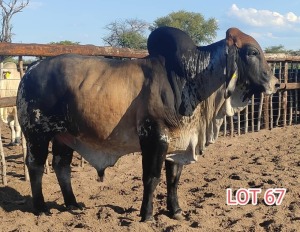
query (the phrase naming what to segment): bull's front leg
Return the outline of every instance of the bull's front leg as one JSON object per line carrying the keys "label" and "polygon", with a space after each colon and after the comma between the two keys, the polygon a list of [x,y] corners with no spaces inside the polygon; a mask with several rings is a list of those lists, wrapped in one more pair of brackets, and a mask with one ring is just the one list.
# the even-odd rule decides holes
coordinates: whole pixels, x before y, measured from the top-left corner
{"label": "bull's front leg", "polygon": [[72,160],[73,154],[73,149],[70,148],[56,139],[54,138],[52,142],[53,144],[52,148],[53,158],[52,164],[58,180],[63,196],[66,207],[71,210],[76,209],[82,209],[80,205],[77,202],[74,194],[73,191],[71,183],[71,169],[70,165]]}
{"label": "bull's front leg", "polygon": [[182,164],[178,164],[170,161],[165,161],[166,172],[167,190],[167,208],[169,211],[172,217],[177,220],[183,220],[182,211],[179,205],[177,192],[178,186],[179,181],[183,167],[183,165]]}
{"label": "bull's front leg", "polygon": [[144,188],[142,205],[140,211],[141,217],[141,221],[151,221],[153,218],[153,194],[160,179],[163,162],[165,159],[168,147],[168,142],[162,138],[161,129],[157,123],[153,121],[147,120],[143,123],[139,129],[140,142],[142,153],[143,183]]}

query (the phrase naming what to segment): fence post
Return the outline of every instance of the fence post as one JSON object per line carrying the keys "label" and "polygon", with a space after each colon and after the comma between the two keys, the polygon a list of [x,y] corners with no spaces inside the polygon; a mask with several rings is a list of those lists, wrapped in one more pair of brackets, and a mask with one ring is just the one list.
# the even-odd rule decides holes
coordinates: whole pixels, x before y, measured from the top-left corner
{"label": "fence post", "polygon": [[[299,123],[298,122],[298,91],[299,90],[295,89],[295,124]],[[295,82],[298,82],[298,69],[299,65],[296,65],[295,76]]]}
{"label": "fence post", "polygon": [[273,120],[273,95],[272,95],[268,98],[270,99],[269,103],[270,101],[270,129],[273,129],[273,123],[274,125]]}
{"label": "fence post", "polygon": [[0,79],[3,79],[3,65],[4,65],[2,61],[0,64]]}
{"label": "fence post", "polygon": [[292,125],[293,111],[293,95],[291,90],[289,96],[290,100],[290,104],[288,105],[290,105],[289,110],[289,115],[290,113],[289,118],[289,125]]}
{"label": "fence post", "polygon": [[[287,100],[288,102],[287,95],[287,91],[285,90],[283,94],[283,103],[282,101],[283,105],[283,125],[286,126],[287,122]],[[284,67],[284,82],[285,84],[288,83],[288,63],[286,60]]]}
{"label": "fence post", "polygon": [[238,116],[238,134],[240,137],[241,133],[241,127],[240,123],[241,125],[240,116],[240,111],[237,112]]}
{"label": "fence post", "polygon": [[249,112],[248,108],[248,104],[246,105],[245,114],[245,134],[248,133],[248,116]]}
{"label": "fence post", "polygon": [[260,100],[258,112],[258,118],[257,127],[257,131],[260,131],[261,127],[261,121],[262,115],[263,103],[265,99],[264,100],[264,95],[262,92],[260,95]]}
{"label": "fence post", "polygon": [[230,125],[231,133],[231,137],[233,137],[234,133],[234,127],[233,116],[230,116]]}
{"label": "fence post", "polygon": [[[278,113],[276,121],[276,126],[279,126],[279,121],[281,116],[282,104],[282,95],[280,91],[278,94]],[[282,62],[279,62],[279,81],[281,84],[282,80]]]}
{"label": "fence post", "polygon": [[29,174],[28,169],[26,163],[27,149],[26,140],[23,133],[22,134],[22,147],[23,155],[24,169],[25,181],[29,181],[30,177],[29,179]]}
{"label": "fence post", "polygon": [[1,163],[0,161],[2,168],[2,181],[4,186],[7,186],[7,178],[6,173],[7,175],[7,169],[5,157],[3,149],[3,145],[1,137],[1,126],[0,128],[0,149],[1,159]]}
{"label": "fence post", "polygon": [[251,102],[251,120],[252,132],[256,131],[255,130],[254,125],[254,109],[255,111],[254,107],[254,103],[255,105],[254,100],[254,95],[252,95]]}
{"label": "fence post", "polygon": [[227,118],[225,114],[224,119],[224,137],[226,137],[227,131]]}
{"label": "fence post", "polygon": [[19,56],[18,61],[18,62],[20,73],[21,79],[23,77],[24,73],[23,61],[22,56]]}
{"label": "fence post", "polygon": [[265,95],[267,96],[264,96],[264,115],[265,129],[269,129],[271,127],[269,126],[270,124],[269,106],[269,95]]}

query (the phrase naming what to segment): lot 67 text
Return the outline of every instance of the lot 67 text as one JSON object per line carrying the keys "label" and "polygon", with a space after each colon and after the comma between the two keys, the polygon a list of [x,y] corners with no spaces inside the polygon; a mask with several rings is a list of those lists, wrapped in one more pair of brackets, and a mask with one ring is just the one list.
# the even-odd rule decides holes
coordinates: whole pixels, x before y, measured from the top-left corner
{"label": "lot 67 text", "polygon": [[227,187],[226,192],[226,204],[229,205],[245,205],[249,203],[249,202],[251,198],[251,204],[253,205],[257,205],[258,199],[263,196],[264,203],[268,205],[280,205],[282,202],[284,198],[286,192],[286,188],[271,188],[266,190],[262,196],[262,189],[258,188],[251,188],[247,189],[243,188],[238,189],[234,194],[232,189]]}

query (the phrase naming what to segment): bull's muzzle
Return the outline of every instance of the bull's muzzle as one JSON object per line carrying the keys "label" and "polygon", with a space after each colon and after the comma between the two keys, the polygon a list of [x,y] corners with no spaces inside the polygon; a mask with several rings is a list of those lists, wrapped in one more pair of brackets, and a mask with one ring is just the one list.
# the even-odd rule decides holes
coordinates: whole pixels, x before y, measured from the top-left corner
{"label": "bull's muzzle", "polygon": [[276,93],[279,89],[280,87],[280,83],[278,79],[274,76],[272,75],[269,82],[266,87],[265,89],[265,93],[268,95]]}

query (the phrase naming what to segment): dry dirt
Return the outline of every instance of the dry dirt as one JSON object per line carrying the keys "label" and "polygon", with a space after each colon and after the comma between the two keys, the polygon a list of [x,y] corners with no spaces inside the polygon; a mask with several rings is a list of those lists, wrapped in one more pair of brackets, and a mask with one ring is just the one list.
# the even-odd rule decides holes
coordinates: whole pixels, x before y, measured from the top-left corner
{"label": "dry dirt", "polygon": [[[261,131],[231,138],[220,137],[216,144],[209,146],[204,155],[200,158],[198,163],[184,167],[179,188],[179,199],[184,213],[185,221],[176,221],[170,218],[166,209],[166,193],[165,174],[162,175],[162,180],[155,192],[154,209],[154,222],[140,223],[139,210],[142,198],[141,163],[141,157],[137,154],[132,154],[119,159],[117,166],[107,169],[105,183],[96,182],[97,172],[87,164],[82,168],[76,154],[72,166],[72,178],[73,188],[78,201],[84,206],[84,211],[65,211],[63,200],[55,175],[51,169],[51,174],[45,174],[43,180],[43,190],[45,199],[53,214],[49,216],[35,216],[32,212],[29,182],[24,181],[23,163],[20,146],[16,147],[7,146],[9,136],[7,128],[2,126],[4,131],[2,135],[8,168],[8,187],[0,186],[0,231],[135,231],[283,231],[300,231],[300,125]],[[258,195],[258,205],[252,205],[251,201],[246,205],[232,206],[226,205],[226,188],[231,188],[235,191],[241,188],[262,188],[262,193]],[[271,188],[286,188],[287,190],[281,205],[268,206],[263,200],[265,191]]]}

